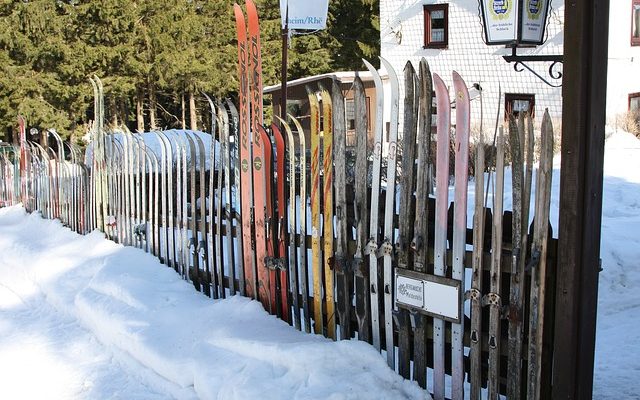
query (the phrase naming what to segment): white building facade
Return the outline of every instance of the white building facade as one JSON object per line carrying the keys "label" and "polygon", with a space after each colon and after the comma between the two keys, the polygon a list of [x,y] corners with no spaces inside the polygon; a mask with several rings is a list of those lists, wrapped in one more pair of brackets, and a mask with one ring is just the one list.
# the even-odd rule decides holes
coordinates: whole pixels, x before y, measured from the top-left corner
{"label": "white building facade", "polygon": [[[451,71],[455,70],[463,77],[469,87],[478,84],[482,89],[482,123],[484,132],[493,132],[497,112],[499,121],[503,121],[505,110],[523,110],[530,108],[536,116],[540,116],[547,108],[558,126],[562,111],[562,96],[561,79],[553,79],[549,74],[550,62],[527,63],[536,72],[556,87],[549,86],[529,71],[516,72],[513,64],[507,63],[501,56],[511,55],[512,49],[501,46],[489,46],[485,44],[478,0],[380,0],[381,55],[389,61],[397,72],[403,89],[402,74],[405,64],[409,59],[416,67],[423,56],[428,62],[432,72],[441,76],[447,85],[452,86]],[[640,102],[640,0],[612,0],[610,11],[609,60],[607,102],[607,115],[610,120],[634,106],[636,93]],[[542,46],[518,49],[518,55],[563,55],[564,0],[552,0],[545,35],[546,40]],[[478,130],[480,126],[480,97],[477,90],[471,90],[472,104],[472,130]],[[571,71],[562,71],[562,64],[556,64],[552,70],[553,74],[571,74]],[[638,35],[636,46],[634,36]]]}

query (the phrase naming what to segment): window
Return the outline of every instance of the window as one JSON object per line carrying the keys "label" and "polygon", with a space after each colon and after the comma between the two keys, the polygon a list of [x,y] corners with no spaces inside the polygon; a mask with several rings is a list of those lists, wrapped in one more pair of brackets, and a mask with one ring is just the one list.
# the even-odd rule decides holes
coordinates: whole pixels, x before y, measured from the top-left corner
{"label": "window", "polygon": [[517,118],[520,112],[530,113],[532,117],[535,116],[535,95],[531,94],[521,94],[505,93],[505,118],[507,118],[510,114]]}
{"label": "window", "polygon": [[629,111],[632,112],[640,112],[640,92],[636,93],[629,94]]}
{"label": "window", "polygon": [[432,4],[430,5],[424,5],[424,48],[446,49],[448,45],[448,4]]}
{"label": "window", "polygon": [[631,25],[631,46],[640,46],[640,0],[632,0],[632,9],[631,14],[632,18]]}

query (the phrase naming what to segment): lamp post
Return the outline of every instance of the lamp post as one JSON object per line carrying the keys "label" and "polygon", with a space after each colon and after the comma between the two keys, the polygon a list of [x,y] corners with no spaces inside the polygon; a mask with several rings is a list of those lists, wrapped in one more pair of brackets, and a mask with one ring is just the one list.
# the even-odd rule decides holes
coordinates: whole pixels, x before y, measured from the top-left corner
{"label": "lamp post", "polygon": [[551,78],[558,79],[562,78],[562,73],[553,71],[556,65],[563,62],[563,55],[517,55],[517,47],[524,47],[538,46],[543,44],[547,22],[550,0],[479,0],[480,4],[485,41],[487,45],[503,45],[512,48],[512,55],[502,57],[509,63],[515,62],[514,69],[519,72],[523,71],[525,68],[535,75],[549,86],[558,87],[562,85],[552,83],[528,66],[525,62],[551,62],[548,73]]}

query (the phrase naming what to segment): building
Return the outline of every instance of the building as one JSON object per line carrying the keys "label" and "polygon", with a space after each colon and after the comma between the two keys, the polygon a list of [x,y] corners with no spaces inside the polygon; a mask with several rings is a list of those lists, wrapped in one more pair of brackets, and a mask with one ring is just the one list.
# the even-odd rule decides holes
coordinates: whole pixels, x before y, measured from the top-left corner
{"label": "building", "polygon": [[[497,112],[501,121],[505,112],[529,110],[535,115],[548,108],[552,118],[559,119],[562,113],[562,96],[561,79],[553,79],[549,73],[550,63],[528,63],[533,70],[556,87],[547,85],[532,73],[520,67],[521,72],[516,71],[513,64],[507,63],[501,56],[512,55],[512,49],[501,46],[489,46],[485,44],[478,0],[417,0],[380,0],[381,54],[400,73],[408,59],[416,66],[422,56],[427,59],[433,73],[439,74],[448,85],[452,84],[451,71],[456,70],[465,80],[469,87],[477,83],[482,89],[482,113],[479,93],[472,94],[472,129],[478,129],[481,121],[485,132],[493,130]],[[640,0],[617,0],[611,2],[610,19],[607,106],[607,116],[611,124],[619,114],[640,106]],[[518,49],[518,55],[563,55],[564,0],[552,0],[545,34],[546,40],[542,46]],[[558,64],[551,67],[551,74],[556,76],[560,73],[569,74],[573,71],[562,71],[562,65]]]}

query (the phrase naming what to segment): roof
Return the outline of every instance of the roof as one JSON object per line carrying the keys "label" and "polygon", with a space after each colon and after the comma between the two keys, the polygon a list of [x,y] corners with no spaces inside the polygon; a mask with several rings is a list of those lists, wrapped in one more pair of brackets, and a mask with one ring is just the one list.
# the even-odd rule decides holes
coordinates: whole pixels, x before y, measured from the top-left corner
{"label": "roof", "polygon": [[[340,71],[301,78],[287,82],[287,86],[290,87],[302,85],[310,83],[329,78],[336,78],[342,83],[350,83],[354,81],[356,76],[358,76],[364,81],[369,81],[373,80],[372,74],[368,71]],[[264,87],[263,92],[264,94],[268,94],[279,91],[282,85],[278,84]],[[380,72],[383,80],[387,78],[386,72]]]}

